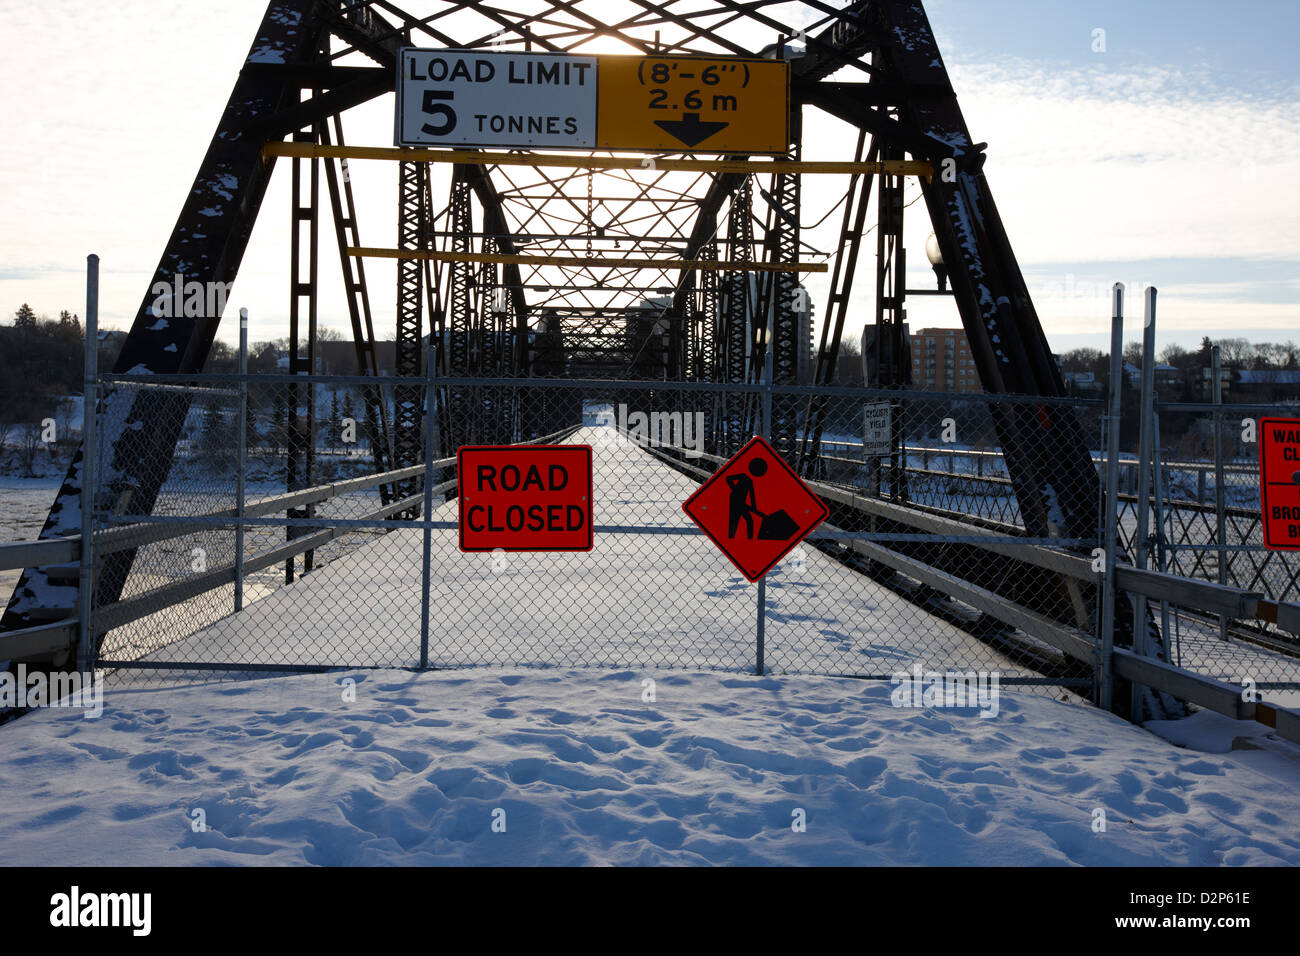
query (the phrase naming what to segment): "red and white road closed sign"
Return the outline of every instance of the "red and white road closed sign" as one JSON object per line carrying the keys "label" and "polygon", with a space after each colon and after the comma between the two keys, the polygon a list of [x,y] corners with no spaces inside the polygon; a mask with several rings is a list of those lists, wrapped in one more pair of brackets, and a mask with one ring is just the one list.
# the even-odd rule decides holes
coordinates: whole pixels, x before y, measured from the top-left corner
{"label": "red and white road closed sign", "polygon": [[1263,534],[1265,546],[1273,550],[1300,550],[1300,419],[1266,419],[1259,420],[1258,429]]}
{"label": "red and white road closed sign", "polygon": [[593,545],[592,504],[592,448],[588,445],[534,445],[530,446],[465,446],[458,449],[459,509],[459,538],[461,551],[590,551]]}

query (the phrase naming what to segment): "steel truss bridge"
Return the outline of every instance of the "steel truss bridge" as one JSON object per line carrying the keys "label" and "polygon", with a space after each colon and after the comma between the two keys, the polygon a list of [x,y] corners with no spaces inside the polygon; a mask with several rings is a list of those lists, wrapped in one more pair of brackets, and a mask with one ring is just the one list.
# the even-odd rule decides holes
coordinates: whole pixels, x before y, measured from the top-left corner
{"label": "steel truss bridge", "polygon": [[[767,373],[775,386],[831,386],[844,340],[867,330],[870,387],[903,390],[911,381],[903,328],[906,307],[905,186],[917,184],[985,392],[1060,398],[1063,385],[984,172],[985,146],[971,137],[921,0],[859,0],[843,5],[807,0],[432,0],[411,11],[388,0],[275,0],[269,4],[148,288],[181,274],[197,282],[234,282],[276,166],[291,178],[290,375],[316,368],[323,231],[333,230],[357,365],[377,384],[364,392],[377,474],[407,469],[465,443],[520,439],[521,410],[503,397],[490,416],[465,414],[470,389],[450,385],[432,401],[411,381],[431,373],[454,380],[567,378],[644,381],[646,402],[707,403],[707,454],[724,458],[755,431],[759,407],[754,392],[656,393],[655,381],[753,385]],[[344,138],[348,111],[393,91],[398,50],[407,47],[786,58],[791,72],[790,140],[776,157],[456,151],[356,147]],[[1010,400],[990,408],[1025,537],[1096,538],[1099,481],[1087,438],[1065,406]],[[135,403],[100,438],[115,510],[151,514],[182,431],[189,398]],[[158,321],[146,292],[113,372],[166,376],[201,372],[218,330],[221,314]],[[822,444],[825,400],[813,395],[778,397],[769,419],[771,441],[806,477],[825,477],[832,466]],[[378,250],[363,237],[347,164],[372,158],[398,164],[397,248]],[[5,631],[37,627],[76,615],[66,565],[28,566],[3,617]],[[1089,628],[1096,585],[1037,565],[1018,578],[1017,601]],[[78,454],[41,534],[47,540],[79,531],[82,460]],[[810,175],[836,186],[831,238],[813,245],[801,194]],[[365,264],[377,254],[396,259],[396,315],[375,316]],[[823,265],[830,279],[816,342],[802,313],[800,273]],[[849,153],[835,156],[804,139],[805,120],[823,113],[851,130]],[[111,604],[122,591],[135,551],[107,553],[98,569],[99,603]],[[300,435],[288,450],[286,477],[290,493],[312,482],[313,443]],[[392,397],[382,388],[376,333],[393,329],[399,385]],[[575,410],[560,403],[528,422],[538,437],[571,425]],[[974,584],[997,592],[998,562],[965,560]],[[419,479],[408,476],[383,487],[386,504],[411,499]],[[425,408],[438,409],[437,448],[425,448]],[[314,406],[304,388],[292,400],[311,431]],[[889,487],[907,466],[897,452],[882,464]],[[916,531],[877,514],[872,528]],[[874,301],[874,312],[854,315],[853,301]],[[925,556],[925,544],[899,544],[898,551]],[[1132,645],[1132,634],[1121,624],[1115,644]]]}

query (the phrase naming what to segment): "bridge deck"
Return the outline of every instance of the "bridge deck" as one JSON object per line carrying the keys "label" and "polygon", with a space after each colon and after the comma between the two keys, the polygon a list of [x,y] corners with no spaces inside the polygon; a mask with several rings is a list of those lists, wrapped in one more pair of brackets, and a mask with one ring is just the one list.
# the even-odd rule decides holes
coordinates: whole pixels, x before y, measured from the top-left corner
{"label": "bridge deck", "polygon": [[[748,670],[754,666],[756,592],[703,535],[598,533],[590,554],[461,554],[455,530],[433,531],[429,663],[435,667],[537,663],[565,666],[667,666]],[[422,531],[401,529],[343,557],[152,656],[154,660],[225,663],[414,666],[419,660]],[[1009,660],[957,628],[807,546],[800,547],[803,564],[784,562],[768,575],[767,663],[773,670],[887,675],[916,663],[1022,672]],[[592,444],[596,524],[694,529],[680,508],[696,484],[605,426],[582,428],[570,441]],[[436,506],[434,520],[456,521],[456,502]]]}

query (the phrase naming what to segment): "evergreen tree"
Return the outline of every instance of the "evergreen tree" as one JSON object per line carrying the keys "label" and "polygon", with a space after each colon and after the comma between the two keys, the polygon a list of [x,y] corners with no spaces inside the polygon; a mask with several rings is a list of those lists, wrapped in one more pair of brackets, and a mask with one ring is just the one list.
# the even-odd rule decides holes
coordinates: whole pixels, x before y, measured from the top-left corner
{"label": "evergreen tree", "polygon": [[200,446],[206,451],[220,451],[227,447],[223,416],[218,401],[214,398],[209,400],[205,406],[200,435]]}
{"label": "evergreen tree", "polygon": [[30,329],[35,329],[37,326],[37,317],[33,309],[27,303],[23,303],[15,314],[15,328]]}

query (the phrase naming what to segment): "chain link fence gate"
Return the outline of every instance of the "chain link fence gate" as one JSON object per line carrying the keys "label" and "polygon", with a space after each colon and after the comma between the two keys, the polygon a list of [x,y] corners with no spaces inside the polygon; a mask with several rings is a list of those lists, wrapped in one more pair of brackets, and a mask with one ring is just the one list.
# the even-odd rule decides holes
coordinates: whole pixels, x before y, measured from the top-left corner
{"label": "chain link fence gate", "polygon": [[[1283,405],[1230,405],[1163,401],[1155,403],[1154,479],[1148,527],[1139,533],[1136,454],[1121,455],[1121,492],[1118,499],[1120,537],[1135,554],[1138,547],[1146,549],[1148,567],[1180,576],[1237,587],[1276,602],[1295,601],[1300,597],[1300,552],[1267,550],[1263,542],[1257,421],[1267,417],[1300,417],[1300,407]],[[1173,664],[1236,686],[1251,685],[1274,700],[1300,704],[1300,646],[1294,634],[1268,622],[1233,618],[1163,600],[1154,608]]]}
{"label": "chain link fence gate", "polygon": [[[101,377],[100,432],[128,437],[97,449],[93,519],[99,583],[93,625],[101,640],[97,662],[119,680],[348,667],[527,666],[755,670],[758,594],[680,509],[701,480],[763,426],[764,386],[647,382],[202,375]],[[1034,423],[1068,423],[1100,449],[1100,403],[1007,396],[778,387],[770,390],[773,444],[831,509],[831,517],[767,575],[764,609],[766,671],[884,678],[909,669],[998,672],[1003,683],[1091,693],[1096,582],[1056,574],[1044,554],[1091,555],[1100,539],[1028,534],[1017,490],[998,441],[997,415],[1027,415]],[[459,552],[454,450],[463,444],[586,443],[593,447],[595,546],[590,553]],[[422,465],[378,472],[373,448],[384,432],[375,415],[401,386],[434,396],[424,438],[434,454]],[[132,435],[143,402],[166,409],[176,435]],[[155,501],[139,501],[132,478],[145,468],[167,476]]]}

